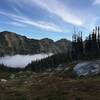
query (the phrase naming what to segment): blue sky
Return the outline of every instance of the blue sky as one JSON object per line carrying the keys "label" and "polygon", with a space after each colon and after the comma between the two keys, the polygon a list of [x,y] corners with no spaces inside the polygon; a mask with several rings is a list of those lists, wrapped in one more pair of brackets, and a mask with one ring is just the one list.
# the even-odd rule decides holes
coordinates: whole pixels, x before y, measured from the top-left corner
{"label": "blue sky", "polygon": [[46,38],[46,37],[49,38],[56,40],[63,38],[71,39],[71,37],[74,31],[74,29],[77,31],[83,31],[83,35],[85,36],[92,31],[92,30],[95,26],[96,25],[100,25],[100,0],[1,0],[0,3],[0,31],[4,31],[5,30],[15,32],[28,37],[37,39]]}

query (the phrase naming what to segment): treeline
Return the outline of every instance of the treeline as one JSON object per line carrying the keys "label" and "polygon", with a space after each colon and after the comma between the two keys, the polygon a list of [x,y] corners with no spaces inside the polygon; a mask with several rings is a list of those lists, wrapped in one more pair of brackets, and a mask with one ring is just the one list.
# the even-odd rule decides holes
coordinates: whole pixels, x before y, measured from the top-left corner
{"label": "treeline", "polygon": [[88,35],[88,38],[87,36],[83,42],[82,32],[77,33],[79,34],[74,34],[72,37],[72,56],[73,60],[84,59],[91,59],[95,58],[93,59],[98,58],[100,57],[100,27],[98,27],[96,26],[92,33]]}
{"label": "treeline", "polygon": [[18,72],[22,70],[23,70],[25,69],[19,68],[13,68],[3,65],[5,64],[0,64],[0,71],[7,72]]}
{"label": "treeline", "polygon": [[30,70],[38,72],[39,71],[43,71],[47,69],[52,69],[57,68],[59,64],[63,64],[69,62],[71,62],[73,60],[69,57],[72,57],[68,54],[70,53],[61,53],[53,55],[41,60],[33,62],[27,66],[26,66],[25,70]]}

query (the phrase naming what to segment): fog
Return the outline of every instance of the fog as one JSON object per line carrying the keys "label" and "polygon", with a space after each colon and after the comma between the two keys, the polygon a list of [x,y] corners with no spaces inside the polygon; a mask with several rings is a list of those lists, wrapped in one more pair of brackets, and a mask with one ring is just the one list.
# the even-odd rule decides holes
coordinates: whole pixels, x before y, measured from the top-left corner
{"label": "fog", "polygon": [[33,61],[40,60],[47,57],[52,55],[52,53],[48,54],[42,54],[28,55],[20,55],[8,56],[0,57],[0,64],[3,64],[9,67],[12,67],[17,68],[15,67],[23,68],[27,65],[31,63]]}

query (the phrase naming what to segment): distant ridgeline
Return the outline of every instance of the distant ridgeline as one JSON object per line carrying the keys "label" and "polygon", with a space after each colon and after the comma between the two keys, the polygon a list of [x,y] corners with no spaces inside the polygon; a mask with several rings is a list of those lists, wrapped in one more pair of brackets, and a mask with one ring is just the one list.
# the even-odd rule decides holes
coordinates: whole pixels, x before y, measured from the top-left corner
{"label": "distant ridgeline", "polygon": [[85,37],[87,38],[83,41],[82,34],[82,32],[77,33],[79,34],[74,34],[72,37],[72,58],[75,59],[85,59],[96,58],[100,57],[100,27],[97,27],[96,25],[95,30],[94,28],[92,33],[87,36],[89,37]]}
{"label": "distant ridgeline", "polygon": [[46,38],[39,40],[34,39],[30,39],[24,36],[19,35],[15,33],[6,31],[2,31],[4,32],[0,32],[0,56],[8,55],[23,54],[31,54],[46,53],[56,53],[69,51],[67,50],[71,48],[71,43],[70,41],[66,39],[62,39],[57,41],[56,42],[50,39]]}

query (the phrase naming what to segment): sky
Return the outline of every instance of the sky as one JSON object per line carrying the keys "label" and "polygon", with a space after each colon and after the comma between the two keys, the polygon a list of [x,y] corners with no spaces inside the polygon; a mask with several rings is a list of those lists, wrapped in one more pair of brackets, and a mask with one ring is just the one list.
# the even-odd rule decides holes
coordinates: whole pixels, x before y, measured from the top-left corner
{"label": "sky", "polygon": [[93,28],[97,25],[99,26],[100,20],[100,0],[1,0],[0,3],[0,31],[8,31],[15,32],[21,35],[24,35],[30,38],[39,39],[46,38],[50,38],[54,40],[58,40],[62,38],[64,38],[71,39],[72,35],[75,32],[73,31],[79,32],[77,31],[82,31],[84,37],[91,32]]}

